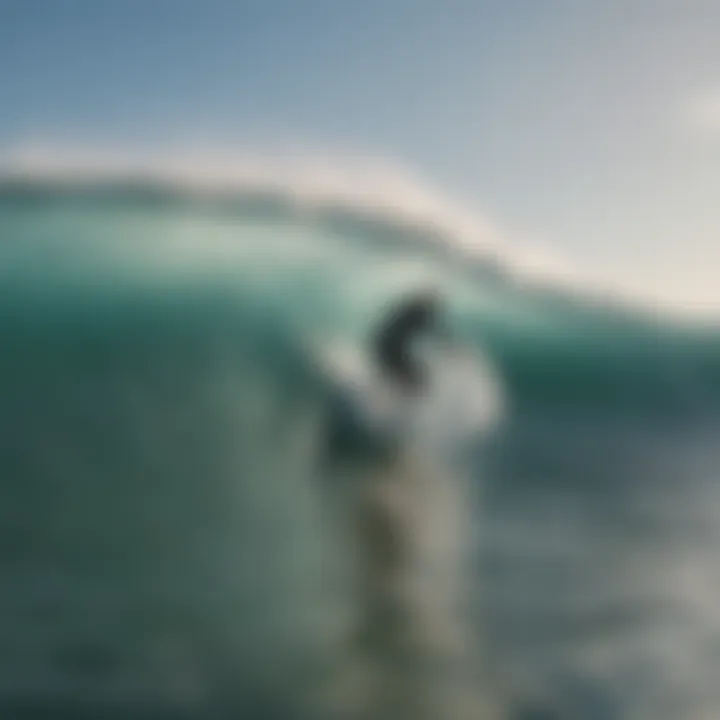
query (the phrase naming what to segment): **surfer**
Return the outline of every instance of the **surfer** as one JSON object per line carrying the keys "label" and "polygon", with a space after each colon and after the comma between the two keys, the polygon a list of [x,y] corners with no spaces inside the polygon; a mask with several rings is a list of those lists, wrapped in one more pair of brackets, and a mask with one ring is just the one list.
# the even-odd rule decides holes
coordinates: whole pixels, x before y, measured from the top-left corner
{"label": "surfer", "polygon": [[321,456],[326,468],[333,468],[338,461],[376,465],[383,458],[390,463],[403,451],[407,430],[417,409],[415,402],[429,389],[430,371],[418,356],[416,343],[426,337],[447,340],[447,334],[440,322],[442,299],[440,293],[431,288],[414,292],[396,302],[372,331],[367,343],[370,360],[385,382],[385,387],[375,388],[375,393],[387,394],[388,389],[398,391],[389,419],[376,423],[366,418],[352,394],[342,390],[331,395],[331,408]]}
{"label": "surfer", "polygon": [[[458,718],[446,698],[448,670],[458,661],[465,661],[459,639],[465,634],[461,619],[455,618],[455,582],[444,566],[456,559],[439,555],[434,535],[439,517],[455,520],[454,497],[447,481],[451,476],[440,455],[426,452],[427,444],[414,442],[408,429],[426,394],[431,395],[432,369],[418,358],[416,343],[426,338],[446,341],[447,334],[441,323],[442,297],[438,292],[424,290],[402,297],[384,315],[368,339],[368,354],[386,382],[370,388],[399,405],[401,413],[387,424],[360,423],[347,434],[356,444],[339,445],[337,428],[330,426],[335,453],[347,460],[344,493],[342,531],[348,533],[354,562],[352,579],[356,614],[347,628],[348,665],[338,667],[330,683],[364,688],[360,695],[337,693],[338,715],[378,719]],[[392,397],[394,388],[400,389],[402,397]],[[327,474],[337,477],[334,467]]]}
{"label": "surfer", "polygon": [[393,384],[412,395],[419,395],[427,386],[428,378],[427,371],[418,360],[414,352],[414,345],[418,338],[426,335],[443,336],[439,321],[441,306],[441,299],[438,293],[432,290],[419,292],[406,299],[392,310],[375,333],[372,344],[375,359],[381,371]]}

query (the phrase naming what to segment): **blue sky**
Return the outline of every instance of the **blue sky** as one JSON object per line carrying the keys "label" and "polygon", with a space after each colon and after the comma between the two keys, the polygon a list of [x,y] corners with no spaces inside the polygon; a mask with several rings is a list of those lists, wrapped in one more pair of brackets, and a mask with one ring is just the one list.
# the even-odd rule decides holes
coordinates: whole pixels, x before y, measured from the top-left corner
{"label": "blue sky", "polygon": [[387,157],[417,168],[433,182],[503,225],[508,231],[558,250],[580,267],[691,304],[720,307],[720,77],[720,4],[711,0],[145,0],[0,0],[0,149],[30,143],[159,144],[185,135],[242,144],[288,142]]}

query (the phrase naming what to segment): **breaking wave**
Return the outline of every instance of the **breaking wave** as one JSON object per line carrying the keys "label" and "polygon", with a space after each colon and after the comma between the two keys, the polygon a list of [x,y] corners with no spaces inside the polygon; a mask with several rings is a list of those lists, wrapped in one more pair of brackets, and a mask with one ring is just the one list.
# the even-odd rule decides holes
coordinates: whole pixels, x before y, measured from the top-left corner
{"label": "breaking wave", "polygon": [[[336,662],[344,631],[357,600],[346,588],[354,561],[332,497],[334,479],[319,481],[318,456],[327,440],[336,387],[311,355],[318,342],[340,342],[361,353],[373,321],[408,290],[431,281],[446,293],[448,318],[460,342],[491,365],[493,389],[506,397],[501,422],[432,474],[435,490],[466,481],[465,521],[435,500],[411,543],[422,544],[432,535],[464,545],[469,557],[454,579],[435,582],[462,590],[461,630],[472,650],[459,669],[503,718],[702,718],[720,703],[716,685],[719,579],[712,557],[719,546],[716,431],[720,388],[720,337],[713,329],[665,319],[581,286],[493,240],[454,208],[395,176],[383,184],[368,171],[356,185],[328,172],[274,172],[199,173],[193,163],[152,170],[127,164],[81,168],[17,166],[0,181],[0,277],[2,518],[0,702],[11,714],[52,712],[219,717],[230,708],[257,717],[298,717],[303,699]],[[352,426],[341,448],[350,470],[377,473]],[[408,613],[430,596],[423,591],[404,610]],[[458,558],[446,547],[442,568]],[[450,699],[436,717],[449,718]]]}

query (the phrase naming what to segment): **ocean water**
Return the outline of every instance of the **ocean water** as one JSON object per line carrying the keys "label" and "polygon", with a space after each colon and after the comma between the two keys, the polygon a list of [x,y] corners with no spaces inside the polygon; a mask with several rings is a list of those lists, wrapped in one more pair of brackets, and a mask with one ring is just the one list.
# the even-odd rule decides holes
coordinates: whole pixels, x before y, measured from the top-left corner
{"label": "ocean water", "polygon": [[[519,280],[498,255],[468,257],[454,251],[452,232],[430,221],[331,198],[310,201],[279,187],[246,185],[231,192],[191,192],[166,183],[142,181],[69,182],[13,177],[0,185],[0,717],[5,718],[284,718],[353,717],[422,717],[414,699],[428,718],[506,718],[510,720],[711,720],[720,714],[720,448],[720,333],[614,304],[584,299],[581,291]],[[426,435],[417,451],[393,465],[378,460],[376,439],[337,413],[338,383],[315,359],[324,343],[361,352],[373,322],[405,292],[430,281],[447,295],[447,317],[457,338],[492,370],[485,382],[494,417],[468,441],[441,452]],[[377,637],[371,652],[353,630],[380,591],[376,571],[395,550],[423,546],[433,568],[411,568],[409,589],[391,622],[368,621]],[[359,540],[350,526],[389,488],[400,495],[403,513],[388,513]],[[400,660],[391,633],[410,619],[427,645]],[[352,686],[358,665],[381,680]],[[403,705],[393,705],[381,687],[402,687]],[[463,651],[440,651],[451,635]],[[359,575],[372,587],[364,595],[353,581]],[[377,534],[380,560],[367,552]],[[407,563],[400,559],[387,571],[396,575]],[[416,524],[403,524],[410,508]]]}

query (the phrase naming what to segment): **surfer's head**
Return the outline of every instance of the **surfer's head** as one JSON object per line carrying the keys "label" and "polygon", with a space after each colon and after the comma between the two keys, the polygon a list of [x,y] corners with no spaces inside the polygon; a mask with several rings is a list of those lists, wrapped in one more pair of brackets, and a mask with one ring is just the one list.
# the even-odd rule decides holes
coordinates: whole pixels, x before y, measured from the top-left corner
{"label": "surfer's head", "polygon": [[442,305],[441,294],[434,288],[424,288],[405,296],[394,304],[384,317],[372,340],[376,361],[386,377],[402,390],[417,394],[426,386],[427,374],[413,353],[413,346],[422,336],[432,334],[437,330],[438,318]]}
{"label": "surfer's head", "polygon": [[435,314],[439,313],[443,304],[443,296],[439,288],[434,285],[427,285],[406,294],[404,297],[399,299],[396,304],[398,307],[409,306],[423,307],[430,313]]}

